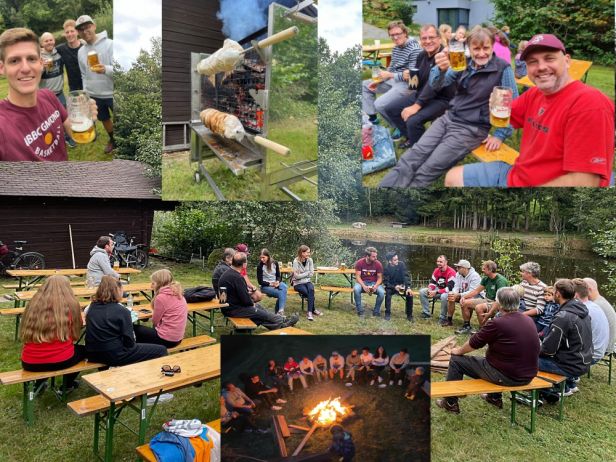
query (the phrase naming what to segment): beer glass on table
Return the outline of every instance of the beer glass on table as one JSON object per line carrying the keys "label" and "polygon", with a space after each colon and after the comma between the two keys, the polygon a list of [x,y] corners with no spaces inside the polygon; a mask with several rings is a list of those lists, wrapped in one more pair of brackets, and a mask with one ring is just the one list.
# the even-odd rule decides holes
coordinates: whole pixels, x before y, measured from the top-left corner
{"label": "beer glass on table", "polygon": [[465,47],[463,42],[452,40],[449,44],[449,57],[451,69],[458,72],[466,70],[466,64]]}
{"label": "beer glass on table", "polygon": [[490,124],[495,127],[500,128],[508,127],[510,121],[512,98],[512,88],[498,86],[493,89],[489,102],[490,114]]}
{"label": "beer glass on table", "polygon": [[67,99],[67,108],[74,141],[81,144],[86,144],[92,142],[96,136],[95,126],[91,114],[90,98],[83,90],[69,92]]}

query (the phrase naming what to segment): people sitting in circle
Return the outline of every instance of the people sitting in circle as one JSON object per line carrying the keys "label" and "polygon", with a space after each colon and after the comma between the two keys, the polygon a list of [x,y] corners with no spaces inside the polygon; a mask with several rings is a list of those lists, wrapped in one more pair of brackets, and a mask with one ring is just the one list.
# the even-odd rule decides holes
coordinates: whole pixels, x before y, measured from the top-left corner
{"label": "people sitting in circle", "polygon": [[287,286],[282,280],[279,263],[271,258],[269,250],[265,248],[261,250],[259,263],[257,267],[257,280],[262,292],[269,297],[276,298],[275,313],[284,316],[284,312],[286,304],[287,294]]}
{"label": "people sitting in circle", "polygon": [[[79,302],[74,295],[68,278],[61,275],[53,275],[48,277],[27,305],[23,314],[20,329],[20,337],[23,343],[21,355],[21,362],[24,370],[34,372],[61,370],[73,366],[86,358],[85,346],[73,343],[79,339],[82,325],[82,317]],[[78,387],[77,373],[63,375],[63,389],[66,394]],[[47,381],[43,381],[36,384],[37,388]]]}
{"label": "people sitting in circle", "polygon": [[401,348],[399,352],[393,355],[390,360],[389,381],[389,385],[392,386],[396,381],[398,386],[402,386],[404,378],[406,374],[406,370],[409,364],[410,358],[407,348]]}
{"label": "people sitting in circle", "polygon": [[249,380],[246,384],[245,389],[246,395],[254,402],[261,402],[268,406],[272,410],[277,411],[283,408],[278,405],[286,403],[286,401],[280,397],[279,389],[266,386],[261,380],[258,374],[252,374],[249,378]]}
{"label": "people sitting in circle", "polygon": [[307,300],[307,319],[312,322],[315,316],[320,316],[324,314],[315,308],[315,291],[311,279],[314,274],[314,266],[312,258],[310,258],[311,251],[309,247],[305,245],[301,245],[298,249],[297,255],[293,262],[292,284],[298,293]]}
{"label": "people sitting in circle", "polygon": [[346,359],[347,373],[346,377],[348,381],[346,385],[351,386],[356,379],[355,375],[357,370],[361,365],[359,354],[357,349],[353,349],[349,355],[347,355]]}
{"label": "people sitting in circle", "polygon": [[287,375],[288,384],[290,391],[293,391],[293,386],[295,380],[299,379],[301,384],[304,389],[307,388],[307,384],[306,380],[299,367],[299,365],[292,357],[288,357],[287,361],[284,366],[284,369]]}
{"label": "people sitting in circle", "polygon": [[271,359],[268,362],[268,366],[266,371],[268,382],[271,386],[277,388],[279,391],[281,396],[284,396],[284,387],[286,384],[286,373],[283,367],[278,365],[275,360]]}
{"label": "people sitting in circle", "polygon": [[337,377],[342,381],[344,377],[344,370],[345,360],[342,355],[340,355],[337,351],[333,351],[330,357],[329,362],[329,376],[332,380]]}
{"label": "people sitting in circle", "polygon": [[312,361],[306,356],[304,356],[299,364],[301,372],[305,376],[307,383],[311,382],[313,385],[316,381],[315,375],[316,373],[315,368]]}
{"label": "people sitting in circle", "polygon": [[379,387],[383,388],[386,387],[386,383],[383,383],[385,380],[383,376],[385,374],[387,366],[389,365],[389,358],[383,346],[378,346],[374,355],[373,354],[372,366],[373,372],[372,379],[370,383],[371,386],[374,385],[376,379],[378,381]]}
{"label": "people sitting in circle", "polygon": [[320,353],[313,359],[313,364],[315,368],[315,372],[318,383],[322,381],[320,380],[326,381],[328,377],[328,366],[327,361]]}
{"label": "people sitting in circle", "polygon": [[133,326],[137,343],[159,344],[169,348],[177,346],[183,340],[187,321],[187,306],[181,285],[175,281],[169,269],[161,269],[153,273],[150,277],[152,290],[154,291],[152,319],[153,328],[138,324]]}
{"label": "people sitting in circle", "polygon": [[167,349],[162,345],[136,342],[130,312],[120,303],[123,292],[122,285],[119,280],[112,276],[108,275],[102,277],[87,314],[85,342],[87,356],[89,360],[102,363],[111,366],[121,366],[160,357],[167,355]]}

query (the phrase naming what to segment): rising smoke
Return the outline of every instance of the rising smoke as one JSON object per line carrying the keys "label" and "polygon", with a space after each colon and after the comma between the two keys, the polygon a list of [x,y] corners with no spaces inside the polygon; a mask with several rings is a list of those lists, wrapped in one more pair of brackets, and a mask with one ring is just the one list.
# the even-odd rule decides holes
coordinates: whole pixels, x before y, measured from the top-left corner
{"label": "rising smoke", "polygon": [[[222,31],[225,36],[234,40],[238,41],[259,30],[267,26],[267,13],[269,4],[274,3],[274,0],[220,0],[220,9],[217,13],[217,17],[223,22],[223,27]],[[294,0],[276,0],[276,3],[289,7],[293,7],[298,3]]]}

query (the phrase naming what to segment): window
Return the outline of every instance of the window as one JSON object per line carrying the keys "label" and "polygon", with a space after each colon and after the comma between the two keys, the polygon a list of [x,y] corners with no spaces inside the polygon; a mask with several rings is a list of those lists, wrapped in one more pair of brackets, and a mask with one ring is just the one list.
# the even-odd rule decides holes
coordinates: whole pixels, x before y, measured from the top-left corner
{"label": "window", "polygon": [[468,28],[469,24],[469,9],[455,8],[449,8],[447,9],[437,9],[438,25],[440,25],[444,23],[449,24],[452,28],[454,33],[458,26],[463,25]]}

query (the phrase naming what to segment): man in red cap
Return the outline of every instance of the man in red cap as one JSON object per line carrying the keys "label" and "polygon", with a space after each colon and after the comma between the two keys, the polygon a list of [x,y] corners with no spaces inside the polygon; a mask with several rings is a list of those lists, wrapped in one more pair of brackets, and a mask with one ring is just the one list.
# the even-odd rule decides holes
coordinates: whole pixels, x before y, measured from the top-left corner
{"label": "man in red cap", "polygon": [[[247,274],[246,267],[243,267],[240,273],[245,280],[251,297],[254,303],[257,303],[263,299],[263,294],[250,280]],[[240,252],[245,253],[247,257],[250,255],[248,246],[244,243],[238,243],[235,247],[236,252]]]}
{"label": "man in red cap", "polygon": [[523,187],[544,186],[571,187],[576,186],[609,187],[614,157],[614,103],[598,90],[573,79],[568,74],[570,59],[561,41],[552,34],[538,34],[531,38],[520,58],[526,62],[529,78],[535,86],[513,101],[511,115],[511,125],[515,128],[523,128],[520,155],[513,165],[498,161],[458,166],[448,172],[445,181],[445,186],[492,187]]}

